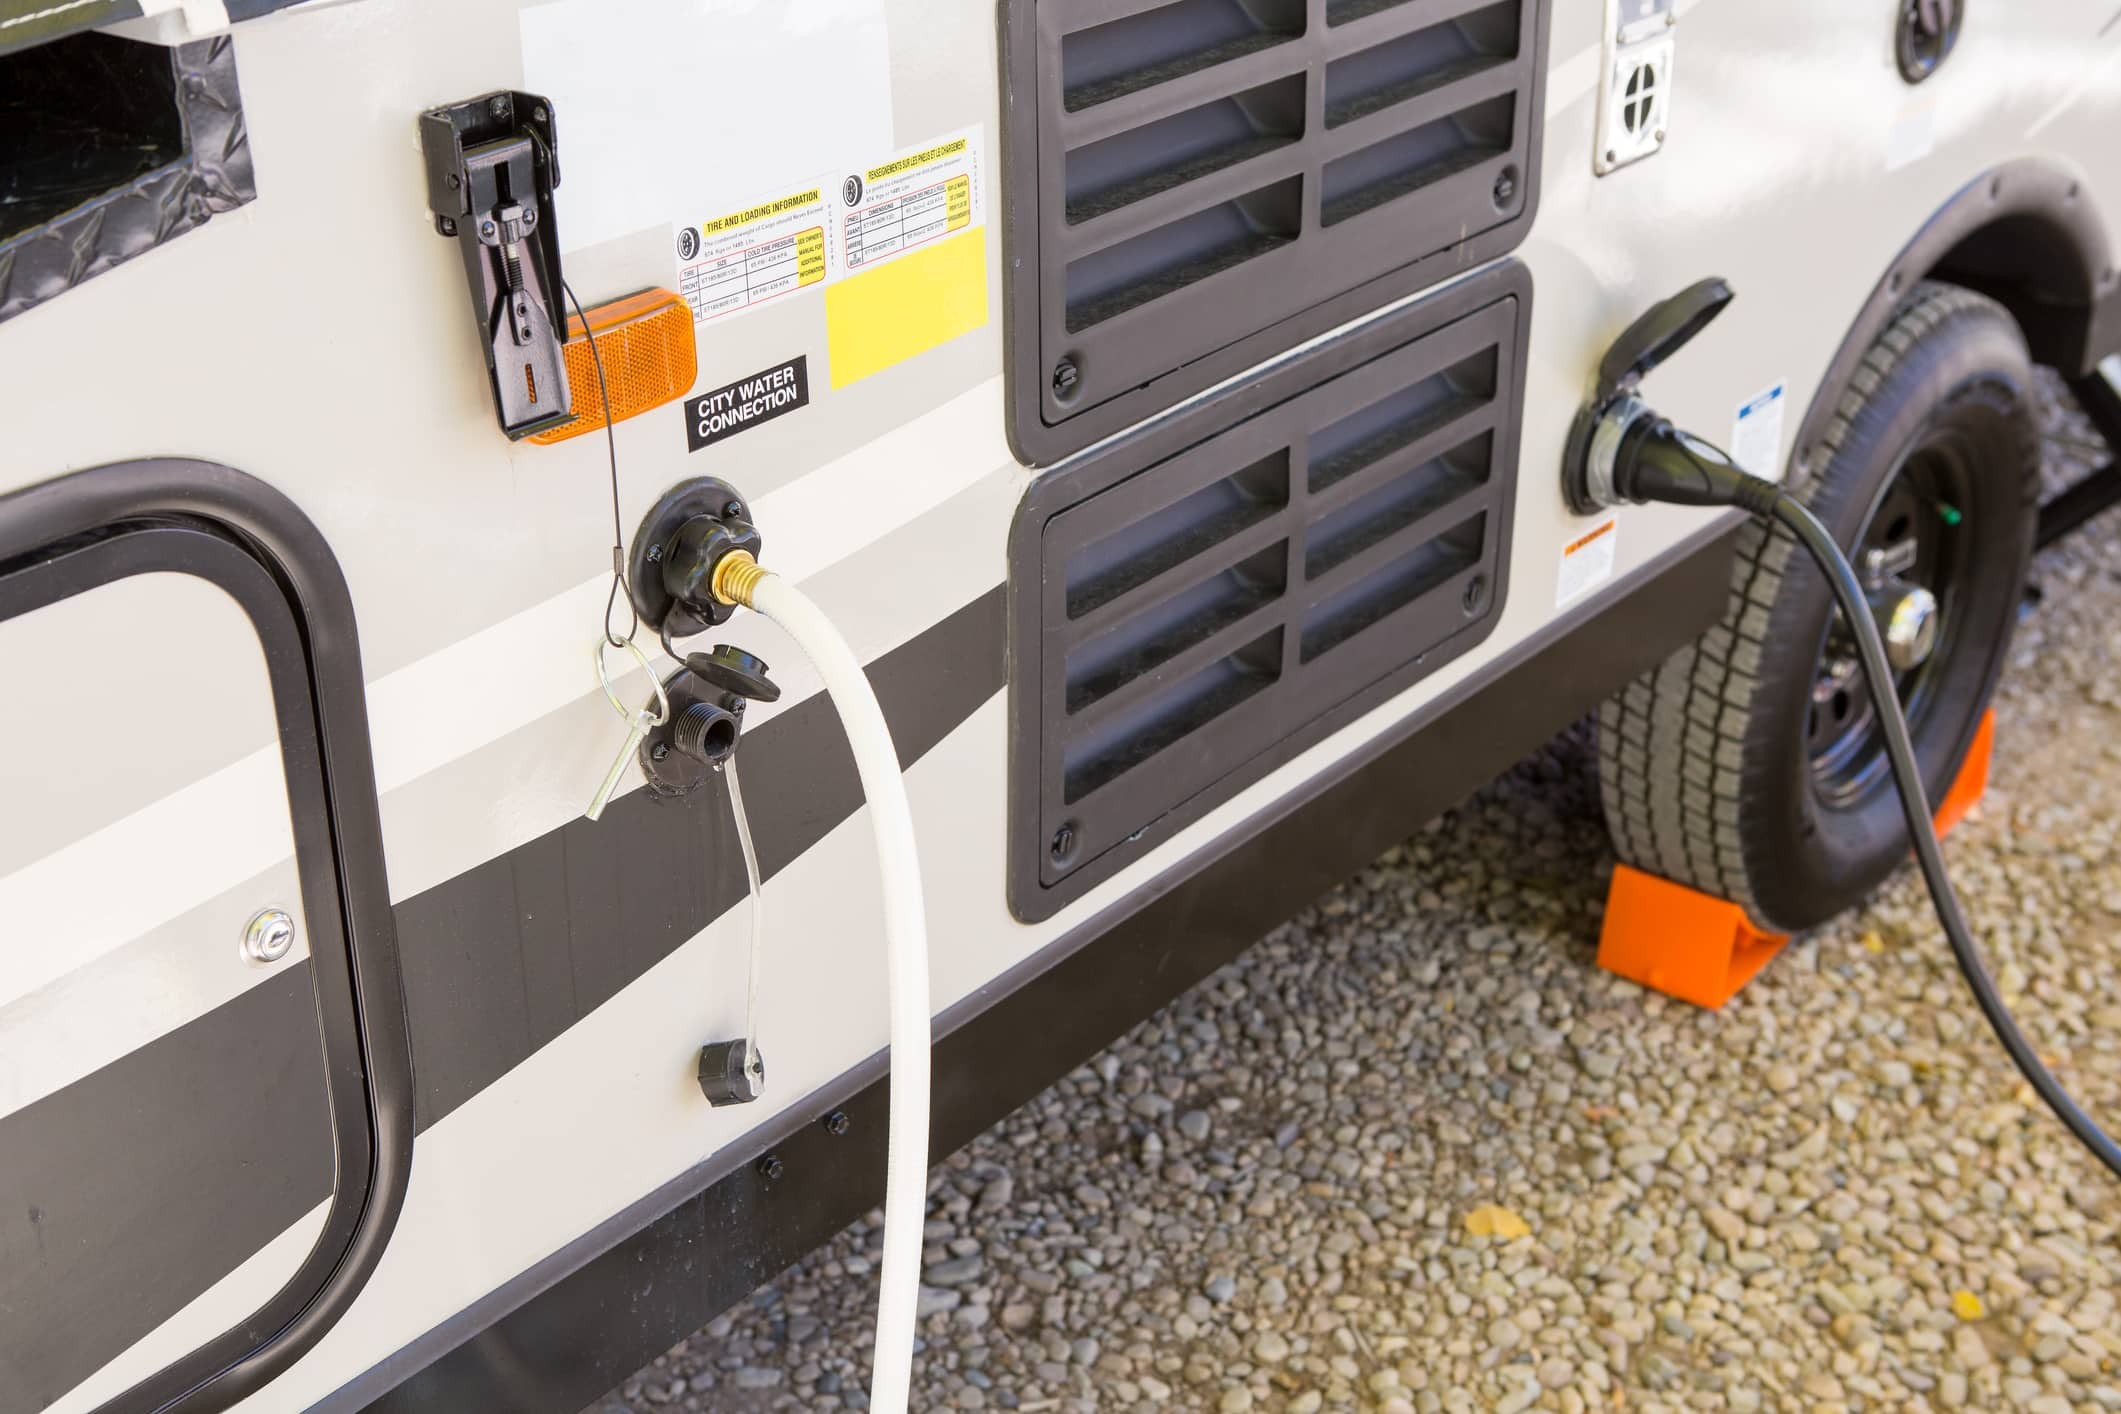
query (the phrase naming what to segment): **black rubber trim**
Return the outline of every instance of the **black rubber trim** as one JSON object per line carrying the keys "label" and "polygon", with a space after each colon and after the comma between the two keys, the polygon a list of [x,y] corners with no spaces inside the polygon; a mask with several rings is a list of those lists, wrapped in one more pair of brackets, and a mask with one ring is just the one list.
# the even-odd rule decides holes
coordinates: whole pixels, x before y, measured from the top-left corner
{"label": "black rubber trim", "polygon": [[[168,459],[114,464],[72,474],[0,497],[0,617],[8,617],[124,576],[166,569],[198,575],[222,587],[246,609],[259,634],[271,672],[297,851],[338,1174],[321,1234],[300,1267],[268,1302],[242,1322],[102,1406],[102,1414],[211,1414],[255,1393],[312,1346],[344,1312],[378,1261],[402,1205],[412,1157],[413,1093],[409,1038],[387,885],[353,605],[338,564],[318,529],[283,495],[244,473],[208,462]],[[120,1343],[73,1377],[77,1382],[124,1346]]]}
{"label": "black rubber trim", "polygon": [[[168,51],[185,142],[183,155],[117,188],[90,199],[51,220],[0,241],[0,323],[25,312],[205,224],[215,214],[233,210],[256,198],[256,183],[231,36],[222,35],[177,46]],[[0,55],[11,47],[7,30],[0,27]],[[0,26],[8,24],[0,2]]]}
{"label": "black rubber trim", "polygon": [[[936,1025],[932,1157],[940,1158],[962,1146],[1138,1021],[1236,956],[1259,937],[1712,625],[1727,598],[1735,523],[1727,518],[1672,551],[1623,591],[1577,609],[1373,743],[945,1012]],[[313,1414],[451,1414],[485,1409],[573,1414],[875,1205],[882,1195],[888,1090],[887,1058],[878,1054],[590,1232],[313,1407]],[[754,1160],[769,1151],[781,1160],[779,1179],[766,1180]],[[820,1122],[837,1111],[849,1119],[842,1134]]]}
{"label": "black rubber trim", "polygon": [[1790,483],[1797,486],[1817,471],[1821,441],[1858,366],[1908,294],[1925,278],[1959,284],[1996,298],[2021,322],[2034,358],[2073,379],[2088,375],[2102,358],[2121,349],[2121,271],[2083,169],[2063,159],[2039,156],[2014,159],[1979,175],[1958,191],[1896,258],[1866,301],[1815,393],[1793,447]]}

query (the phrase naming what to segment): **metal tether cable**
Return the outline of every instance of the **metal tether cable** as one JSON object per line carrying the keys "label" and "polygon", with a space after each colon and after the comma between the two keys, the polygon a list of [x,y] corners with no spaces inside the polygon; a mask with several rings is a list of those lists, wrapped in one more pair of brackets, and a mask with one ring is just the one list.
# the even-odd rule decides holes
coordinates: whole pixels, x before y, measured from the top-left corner
{"label": "metal tether cable", "polygon": [[[624,538],[621,514],[617,458],[607,381],[597,341],[590,335],[588,318],[579,298],[563,278],[561,288],[581,323],[590,348],[604,414],[613,530],[612,583],[605,610],[604,629],[606,638],[615,648],[632,641],[639,631],[639,615],[624,575]],[[763,931],[763,893],[759,867],[741,791],[734,755],[718,767],[725,777],[748,884],[749,937],[744,1032],[746,1070],[757,1068],[759,1057],[756,1022],[756,1004]],[[621,637],[612,628],[613,611],[623,593],[630,619],[628,632]],[[666,630],[660,635],[663,648],[673,657],[679,657]]]}
{"label": "metal tether cable", "polygon": [[[2087,1149],[2116,1176],[2121,1178],[2121,1150],[2051,1074],[2017,1024],[1985,966],[1950,879],[1922,783],[1920,769],[1881,637],[1860,583],[1830,531],[1806,507],[1775,485],[1740,473],[1733,482],[1729,502],[1787,529],[1802,545],[1823,574],[1856,641],[1916,856],[1936,913],[1960,971],[1992,1031],[2037,1095]],[[1688,446],[1686,454],[1707,481],[1729,479],[1732,467],[1715,468]],[[1728,454],[1704,442],[1700,446],[1728,459]]]}
{"label": "metal tether cable", "polygon": [[[561,287],[576,316],[581,320],[596,372],[606,434],[613,533],[611,552],[612,582],[605,609],[604,628],[606,639],[615,647],[632,640],[639,628],[639,615],[624,575],[624,536],[621,515],[616,443],[605,371],[598,342],[590,332],[586,312],[571,286],[563,278]],[[612,626],[613,612],[623,592],[629,612],[630,628],[623,637],[615,633]]]}

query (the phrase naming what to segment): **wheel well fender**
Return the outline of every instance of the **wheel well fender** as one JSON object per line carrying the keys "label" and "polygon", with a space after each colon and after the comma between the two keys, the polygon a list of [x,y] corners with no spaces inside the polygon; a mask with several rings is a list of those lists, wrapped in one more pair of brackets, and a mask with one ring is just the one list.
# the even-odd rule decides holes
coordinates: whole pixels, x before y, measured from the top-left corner
{"label": "wheel well fender", "polygon": [[1988,170],[1961,188],[1904,248],[1875,287],[1828,368],[1799,431],[1791,467],[1792,480],[1801,483],[1823,464],[1822,439],[1858,365],[1905,296],[1923,279],[1939,279],[1974,289],[1999,301],[2021,326],[2035,360],[2076,379],[2087,374],[2106,356],[2121,350],[2121,280],[2112,243],[2079,166],[2053,156],[2019,158]]}

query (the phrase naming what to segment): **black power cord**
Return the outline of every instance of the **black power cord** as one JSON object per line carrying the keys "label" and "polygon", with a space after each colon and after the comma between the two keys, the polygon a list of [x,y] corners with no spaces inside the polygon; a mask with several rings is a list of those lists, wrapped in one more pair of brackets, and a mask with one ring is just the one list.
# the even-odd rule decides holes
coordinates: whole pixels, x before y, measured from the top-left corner
{"label": "black power cord", "polygon": [[1824,576],[1856,641],[1917,859],[1935,910],[1959,968],[1989,1026],[2025,1079],[2074,1136],[2117,1176],[2121,1178],[2121,1148],[2090,1118],[2046,1068],[2017,1024],[1984,965],[1947,872],[1907,724],[1893,684],[1892,669],[1862,586],[1831,533],[1806,507],[1772,483],[1746,474],[1717,449],[1655,418],[1629,434],[1615,465],[1614,490],[1627,499],[1703,506],[1734,505],[1787,530],[1805,548]]}

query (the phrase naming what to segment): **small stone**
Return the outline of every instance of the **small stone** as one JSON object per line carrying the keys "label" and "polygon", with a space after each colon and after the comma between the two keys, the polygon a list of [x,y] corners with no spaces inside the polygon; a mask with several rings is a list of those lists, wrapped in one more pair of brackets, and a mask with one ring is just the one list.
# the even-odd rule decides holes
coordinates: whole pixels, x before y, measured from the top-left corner
{"label": "small stone", "polygon": [[963,1302],[963,1295],[958,1291],[921,1284],[918,1289],[916,1312],[917,1318],[925,1318],[931,1315],[956,1309]]}
{"label": "small stone", "polygon": [[1209,1114],[1199,1110],[1192,1110],[1181,1116],[1177,1126],[1182,1136],[1191,1141],[1198,1142],[1204,1141],[1209,1135],[1211,1130],[1211,1120]]}
{"label": "small stone", "polygon": [[1276,1331],[1266,1331],[1254,1342],[1253,1351],[1255,1358],[1265,1364],[1278,1364],[1289,1357],[1290,1347],[1286,1339]]}
{"label": "small stone", "polygon": [[1253,1408],[1253,1396],[1247,1387],[1240,1385],[1225,1391],[1218,1404],[1219,1414],[1245,1414]]}
{"label": "small stone", "polygon": [[1712,1206],[1703,1210],[1703,1221],[1714,1233],[1728,1245],[1735,1245],[1741,1241],[1747,1230],[1747,1223],[1736,1214],[1721,1206]]}
{"label": "small stone", "polygon": [[978,1254],[948,1259],[927,1267],[922,1274],[925,1284],[940,1287],[957,1287],[967,1285],[980,1277],[984,1270],[984,1261]]}
{"label": "small stone", "polygon": [[1234,1298],[1237,1289],[1235,1280],[1227,1274],[1217,1274],[1210,1277],[1204,1285],[1203,1290],[1208,1299],[1218,1304],[1225,1304]]}

